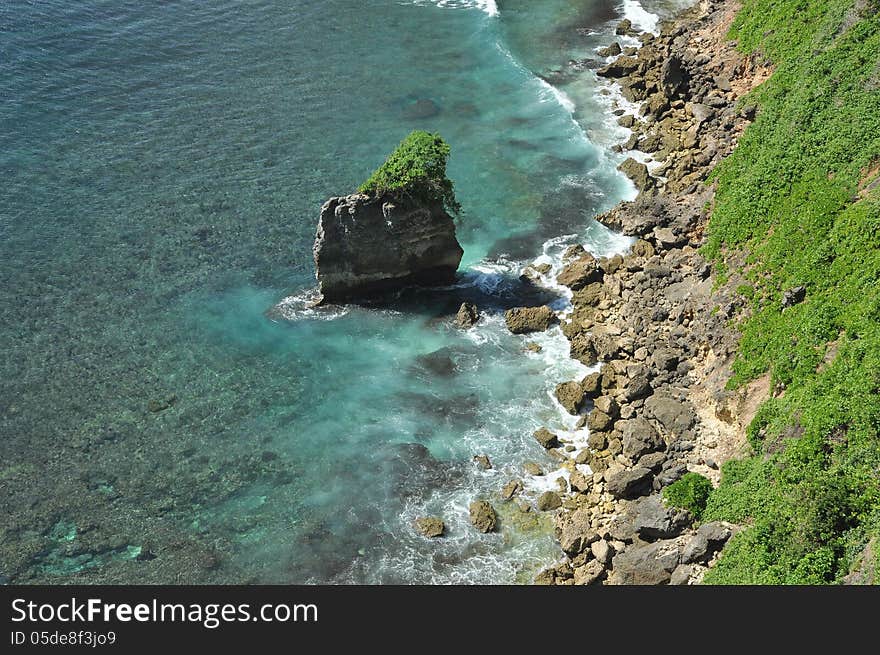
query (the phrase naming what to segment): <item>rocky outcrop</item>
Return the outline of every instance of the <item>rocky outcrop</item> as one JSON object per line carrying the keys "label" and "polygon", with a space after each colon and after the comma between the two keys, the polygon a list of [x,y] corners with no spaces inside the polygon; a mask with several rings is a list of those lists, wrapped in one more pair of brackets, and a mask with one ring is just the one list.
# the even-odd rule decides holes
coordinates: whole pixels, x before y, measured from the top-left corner
{"label": "rocky outcrop", "polygon": [[422,203],[409,198],[386,195],[374,197],[363,193],[331,198],[322,207],[314,248],[316,273],[323,302],[348,302],[411,285],[443,285],[453,281],[463,253],[456,238],[454,220],[444,209],[440,202]]}

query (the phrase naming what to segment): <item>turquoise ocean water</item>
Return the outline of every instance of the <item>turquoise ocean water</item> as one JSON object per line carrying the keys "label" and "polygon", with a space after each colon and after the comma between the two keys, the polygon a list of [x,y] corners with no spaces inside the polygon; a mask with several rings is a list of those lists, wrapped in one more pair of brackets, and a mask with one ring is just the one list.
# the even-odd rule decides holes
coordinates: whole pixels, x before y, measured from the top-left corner
{"label": "turquoise ocean water", "polygon": [[[549,394],[555,383],[585,374],[557,329],[536,338],[545,350],[526,354],[523,339],[505,332],[501,309],[542,299],[566,306],[558,291],[526,296],[516,276],[535,257],[557,264],[563,248],[578,242],[600,256],[628,245],[591,218],[634,192],[614,167],[623,158],[609,149],[626,135],[615,123],[615,96],[603,91],[589,67],[624,13],[646,28],[674,4],[579,0],[289,0],[133,2],[129,0],[9,1],[0,4],[0,367],[0,500],[7,519],[0,538],[0,578],[16,581],[216,582],[220,581],[409,583],[524,582],[560,554],[548,531],[519,510],[504,509],[500,533],[480,536],[467,524],[467,504],[476,497],[490,498],[530,460],[556,468],[529,435],[537,426],[572,427]],[[457,230],[466,253],[456,288],[403,296],[391,307],[307,310],[304,301],[314,287],[311,247],[320,206],[326,198],[351,192],[413,128],[439,131],[453,147],[449,170],[465,213]],[[464,298],[478,301],[488,317],[473,331],[456,331],[447,320]],[[414,534],[412,520],[427,513],[445,517],[448,537],[431,542]],[[556,484],[552,475],[526,480],[526,501]],[[494,467],[482,472],[470,460],[477,453],[489,454]]]}

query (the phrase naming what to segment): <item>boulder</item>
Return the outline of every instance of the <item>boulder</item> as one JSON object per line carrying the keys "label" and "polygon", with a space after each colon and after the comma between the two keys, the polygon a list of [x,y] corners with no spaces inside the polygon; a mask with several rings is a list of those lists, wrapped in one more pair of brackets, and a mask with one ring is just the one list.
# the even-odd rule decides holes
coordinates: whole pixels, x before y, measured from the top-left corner
{"label": "boulder", "polygon": [[466,329],[471,327],[477,323],[479,319],[479,312],[476,306],[470,303],[464,302],[460,307],[456,315],[455,322],[456,326],[463,329]]}
{"label": "boulder", "polygon": [[718,522],[711,522],[701,526],[684,548],[681,559],[685,563],[697,563],[704,564],[708,562],[717,551],[721,550],[732,534],[729,528]]}
{"label": "boulder", "polygon": [[606,487],[608,492],[615,498],[627,499],[632,499],[648,493],[651,491],[652,474],[650,470],[642,467],[636,467],[632,469],[623,469],[609,475],[606,473]]}
{"label": "boulder", "polygon": [[523,465],[523,469],[528,475],[537,476],[544,476],[544,471],[540,465],[535,462],[531,461],[526,461]]}
{"label": "boulder", "polygon": [[558,275],[556,279],[558,283],[573,290],[579,290],[592,283],[599,282],[603,279],[603,273],[596,258],[586,252],[585,254],[566,265]]}
{"label": "boulder", "polygon": [[659,539],[668,539],[680,535],[693,521],[693,517],[686,511],[665,506],[659,494],[655,494],[638,501],[638,506],[633,511],[634,516],[633,527],[640,538],[646,541],[653,541]]}
{"label": "boulder", "polygon": [[602,539],[593,542],[590,547],[593,557],[604,566],[608,564],[612,556],[613,552],[608,542]]}
{"label": "boulder", "polygon": [[574,585],[589,585],[596,584],[605,578],[606,573],[604,565],[597,560],[593,559],[582,566],[574,568]]}
{"label": "boulder", "polygon": [[679,564],[679,555],[677,551],[669,549],[663,541],[647,544],[630,546],[621,553],[615,555],[612,561],[613,575],[613,583],[629,585],[656,585],[667,584],[670,580],[671,574]]}
{"label": "boulder", "polygon": [[556,531],[562,550],[572,558],[587,549],[591,544],[599,539],[599,535],[592,529],[589,510],[579,509],[563,515],[561,519],[557,518],[559,522]]}
{"label": "boulder", "polygon": [[643,418],[638,417],[633,419],[619,422],[617,426],[622,435],[623,455],[636,462],[644,455],[661,450],[665,447],[665,443],[651,424]]}
{"label": "boulder", "polygon": [[453,219],[438,201],[426,203],[407,197],[398,197],[390,194],[380,195],[356,194],[328,199],[322,207],[313,251],[322,302],[342,302],[360,299],[411,285],[446,285],[454,280],[463,252],[456,238]]}
{"label": "boulder", "polygon": [[683,246],[689,241],[686,235],[680,235],[668,227],[659,227],[654,229],[654,239],[660,247],[666,250]]}
{"label": "boulder", "polygon": [[652,393],[652,388],[646,374],[640,374],[629,380],[624,389],[623,394],[626,400],[630,402],[648,397]]}
{"label": "boulder", "polygon": [[494,531],[497,525],[497,515],[494,509],[490,503],[484,500],[478,500],[470,503],[469,510],[470,520],[473,526],[479,531],[483,533],[488,533]]}
{"label": "boulder", "polygon": [[656,419],[669,434],[679,436],[691,429],[696,424],[696,415],[693,407],[688,401],[680,401],[666,394],[658,393],[653,395],[645,401],[645,411],[647,415]]}
{"label": "boulder", "polygon": [[619,170],[632,180],[638,190],[643,191],[650,189],[654,187],[654,180],[651,176],[646,165],[641,163],[630,157],[628,158],[618,166]]}
{"label": "boulder", "polygon": [[660,79],[660,85],[663,92],[668,98],[673,99],[686,81],[687,77],[687,73],[683,66],[681,58],[678,55],[672,54],[664,60],[661,68]]}
{"label": "boulder", "polygon": [[614,421],[609,415],[596,408],[594,408],[589,414],[587,420],[587,426],[591,432],[606,432],[612,428]]}
{"label": "boulder", "polygon": [[606,47],[602,48],[597,51],[597,54],[602,57],[615,57],[621,54],[622,51],[620,46],[617,42],[613,42],[613,43]]}
{"label": "boulder", "polygon": [[511,499],[523,490],[523,486],[521,480],[512,480],[505,484],[501,491],[501,498],[506,501]]}
{"label": "boulder", "polygon": [[669,348],[662,347],[655,350],[651,356],[650,361],[653,368],[659,371],[674,371],[678,365],[679,361],[679,357],[675,351]]}
{"label": "boulder", "polygon": [[534,437],[543,448],[549,449],[558,447],[560,444],[558,440],[557,435],[551,432],[547,428],[543,427],[533,433]]}
{"label": "boulder", "polygon": [[632,29],[632,22],[628,19],[622,19],[618,24],[615,29],[615,34],[620,35],[627,35]]}
{"label": "boulder", "polygon": [[607,396],[601,396],[595,399],[594,405],[596,409],[606,414],[612,418],[617,418],[619,415],[619,406],[613,397],[605,395]]}
{"label": "boulder", "polygon": [[415,526],[417,531],[422,535],[429,538],[433,538],[443,536],[445,529],[445,525],[443,520],[437,517],[420,517],[415,520]]}
{"label": "boulder", "polygon": [[538,307],[522,307],[510,309],[505,312],[505,320],[509,331],[515,334],[523,334],[544,331],[548,329],[555,320],[555,315],[551,308],[547,305]]}
{"label": "boulder", "polygon": [[580,383],[575,381],[570,381],[558,384],[555,389],[555,396],[562,406],[571,414],[578,414],[582,407],[585,399],[584,391]]}
{"label": "boulder", "polygon": [[557,509],[562,506],[562,500],[559,494],[554,491],[545,491],[537,498],[536,505],[539,511],[551,511]]}
{"label": "boulder", "polygon": [[585,493],[591,490],[593,483],[592,475],[585,475],[580,470],[576,469],[571,472],[569,477],[569,481],[572,491],[576,492]]}
{"label": "boulder", "polygon": [[591,336],[585,334],[579,333],[570,338],[570,356],[587,366],[591,366],[596,363],[598,356],[592,340]]}
{"label": "boulder", "polygon": [[597,398],[601,393],[601,373],[595,372],[584,377],[581,381],[581,386],[586,397],[591,398]]}
{"label": "boulder", "polygon": [[672,572],[668,585],[679,586],[688,585],[691,577],[694,572],[694,566],[687,564],[681,564]]}
{"label": "boulder", "polygon": [[596,74],[601,77],[616,79],[628,76],[639,68],[639,62],[635,57],[629,56],[622,56],[597,70]]}

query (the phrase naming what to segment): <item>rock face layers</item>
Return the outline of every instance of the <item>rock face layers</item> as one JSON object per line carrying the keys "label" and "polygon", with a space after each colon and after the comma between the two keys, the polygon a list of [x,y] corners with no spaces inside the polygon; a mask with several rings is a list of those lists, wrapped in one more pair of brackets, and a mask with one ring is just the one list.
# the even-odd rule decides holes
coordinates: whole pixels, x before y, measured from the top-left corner
{"label": "rock face layers", "polygon": [[443,285],[453,281],[463,253],[456,238],[454,221],[439,202],[423,203],[412,199],[387,195],[374,197],[364,194],[330,198],[322,207],[314,248],[316,273],[323,302],[346,302],[365,298],[411,285]]}

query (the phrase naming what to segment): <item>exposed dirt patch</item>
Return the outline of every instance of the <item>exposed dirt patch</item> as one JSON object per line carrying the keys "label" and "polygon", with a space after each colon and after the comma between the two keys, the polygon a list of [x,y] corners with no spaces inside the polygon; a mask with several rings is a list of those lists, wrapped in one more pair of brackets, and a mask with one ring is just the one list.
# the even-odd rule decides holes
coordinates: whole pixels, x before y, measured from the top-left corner
{"label": "exposed dirt patch", "polygon": [[862,169],[859,182],[859,198],[862,199],[868,196],[874,190],[880,188],[880,158],[873,161],[868,167]]}

